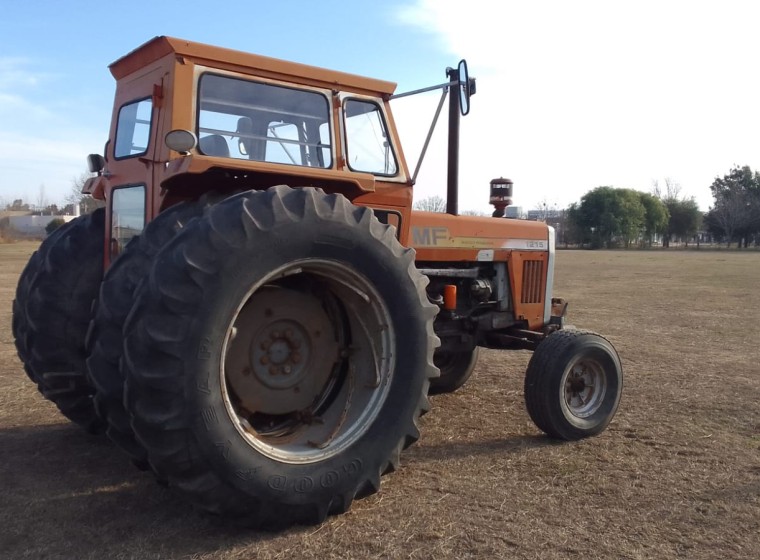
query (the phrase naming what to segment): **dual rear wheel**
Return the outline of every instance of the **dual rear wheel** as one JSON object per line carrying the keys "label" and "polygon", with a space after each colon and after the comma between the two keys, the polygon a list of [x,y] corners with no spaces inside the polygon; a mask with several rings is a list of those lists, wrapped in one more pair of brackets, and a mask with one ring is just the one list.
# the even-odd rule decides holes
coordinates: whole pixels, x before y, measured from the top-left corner
{"label": "dual rear wheel", "polygon": [[132,239],[108,269],[99,287],[94,313],[86,341],[87,359],[87,372],[94,391],[94,403],[96,411],[105,424],[107,436],[142,468],[147,467],[147,455],[145,449],[134,437],[130,415],[124,405],[124,374],[121,369],[121,359],[123,352],[123,326],[132,307],[138,288],[148,275],[159,250],[193,219],[200,217],[208,203],[207,198],[200,201],[184,202],[170,207],[149,223],[139,236]]}
{"label": "dual rear wheel", "polygon": [[135,436],[154,470],[195,504],[208,511],[226,513],[258,526],[320,522],[330,513],[347,510],[354,497],[378,491],[381,475],[396,468],[400,451],[418,438],[417,418],[427,409],[428,380],[437,374],[431,358],[437,340],[431,328],[436,309],[426,301],[425,280],[414,268],[413,253],[399,245],[391,229],[377,222],[369,209],[355,207],[342,197],[310,189],[275,187],[267,191],[242,193],[217,204],[176,234],[158,253],[124,324],[124,353],[121,367],[125,382],[124,400]]}
{"label": "dual rear wheel", "polygon": [[75,219],[60,227],[47,237],[30,259],[20,277],[13,305],[12,329],[18,354],[27,373],[44,397],[56,404],[63,415],[92,433],[102,430],[103,422],[95,412],[93,399],[95,391],[88,379],[85,361],[87,355],[85,341],[90,321],[92,304],[102,277],[103,267],[103,237],[105,213],[102,208],[92,213]]}
{"label": "dual rear wheel", "polygon": [[[426,279],[416,271],[413,252],[400,246],[392,229],[378,222],[370,209],[353,206],[345,198],[312,189],[279,188],[238,194],[210,208],[187,204],[170,209],[154,220],[114,263],[102,283],[103,211],[77,220],[44,242],[22,275],[14,307],[14,336],[28,375],[72,419],[89,427],[107,425],[108,435],[137,461],[146,463],[165,481],[206,511],[232,515],[257,526],[320,522],[329,514],[346,510],[355,497],[378,491],[381,475],[397,468],[400,452],[419,437],[417,419],[428,408],[428,380],[438,374],[431,357],[438,342],[431,325],[437,310],[426,300]],[[67,391],[50,392],[55,379],[66,377]],[[99,300],[89,332],[91,302]]]}

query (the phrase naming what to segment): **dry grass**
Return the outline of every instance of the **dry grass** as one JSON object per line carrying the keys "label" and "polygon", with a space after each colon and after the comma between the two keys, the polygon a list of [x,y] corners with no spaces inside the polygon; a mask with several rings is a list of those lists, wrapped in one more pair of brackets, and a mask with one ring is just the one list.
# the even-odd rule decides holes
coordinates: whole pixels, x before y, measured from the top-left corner
{"label": "dry grass", "polygon": [[607,334],[621,353],[626,377],[624,398],[616,420],[602,436],[578,443],[558,444],[546,440],[530,423],[522,402],[522,375],[530,353],[484,352],[473,380],[458,393],[435,398],[433,411],[423,419],[423,439],[404,454],[404,468],[384,480],[381,493],[356,503],[350,512],[316,527],[299,527],[275,534],[241,531],[189,510],[170,493],[136,470],[104,439],[86,435],[65,421],[36,393],[17,360],[10,331],[10,305],[19,273],[34,245],[23,243],[0,246],[0,479],[0,555],[4,558],[220,559],[281,558],[696,558],[760,558],[760,329],[755,315],[760,308],[760,254],[727,252],[561,252],[558,257],[557,292],[571,301],[571,322]]}

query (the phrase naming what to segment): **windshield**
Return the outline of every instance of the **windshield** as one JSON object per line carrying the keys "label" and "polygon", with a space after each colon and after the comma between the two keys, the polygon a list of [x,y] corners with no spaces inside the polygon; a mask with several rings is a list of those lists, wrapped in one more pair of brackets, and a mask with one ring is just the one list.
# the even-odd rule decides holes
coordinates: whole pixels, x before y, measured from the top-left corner
{"label": "windshield", "polygon": [[332,166],[332,138],[329,120],[330,113],[328,99],[321,93],[211,74],[203,74],[200,84],[198,124],[199,150],[206,155],[312,167],[327,168]]}

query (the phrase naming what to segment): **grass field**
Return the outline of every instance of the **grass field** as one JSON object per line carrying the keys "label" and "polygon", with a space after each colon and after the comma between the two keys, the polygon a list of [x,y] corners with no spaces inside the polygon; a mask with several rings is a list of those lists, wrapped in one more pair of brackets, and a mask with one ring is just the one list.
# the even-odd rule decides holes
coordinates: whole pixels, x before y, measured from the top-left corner
{"label": "grass field", "polygon": [[149,476],[136,470],[102,437],[89,436],[67,422],[36,392],[16,356],[10,329],[12,301],[17,278],[35,245],[21,242],[0,247],[0,558],[164,559],[375,558],[620,558],[757,559],[760,555],[760,303],[760,253],[694,251],[618,252],[559,252],[555,293],[570,300],[570,323],[604,333],[616,345],[623,362],[626,386],[617,418],[602,436],[577,443],[553,443],[541,435],[529,420],[522,401],[522,377],[530,353],[484,351],[473,379],[457,393],[433,398],[433,410],[422,419],[422,440],[402,455],[403,468],[384,479],[380,494],[356,502],[350,512],[315,527],[298,527],[279,533],[257,533],[230,527],[213,518],[193,512]]}

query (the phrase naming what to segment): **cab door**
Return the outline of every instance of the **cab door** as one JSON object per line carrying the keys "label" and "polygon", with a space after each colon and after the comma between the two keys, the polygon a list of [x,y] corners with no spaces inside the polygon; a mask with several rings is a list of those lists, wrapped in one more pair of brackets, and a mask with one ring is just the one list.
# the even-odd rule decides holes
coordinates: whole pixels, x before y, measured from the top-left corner
{"label": "cab door", "polygon": [[152,213],[154,183],[156,174],[157,156],[159,152],[159,126],[162,110],[161,103],[164,77],[162,68],[158,68],[131,81],[118,83],[110,138],[106,151],[106,200],[107,206],[105,260],[106,267],[117,257],[131,239],[142,231],[148,218]]}

